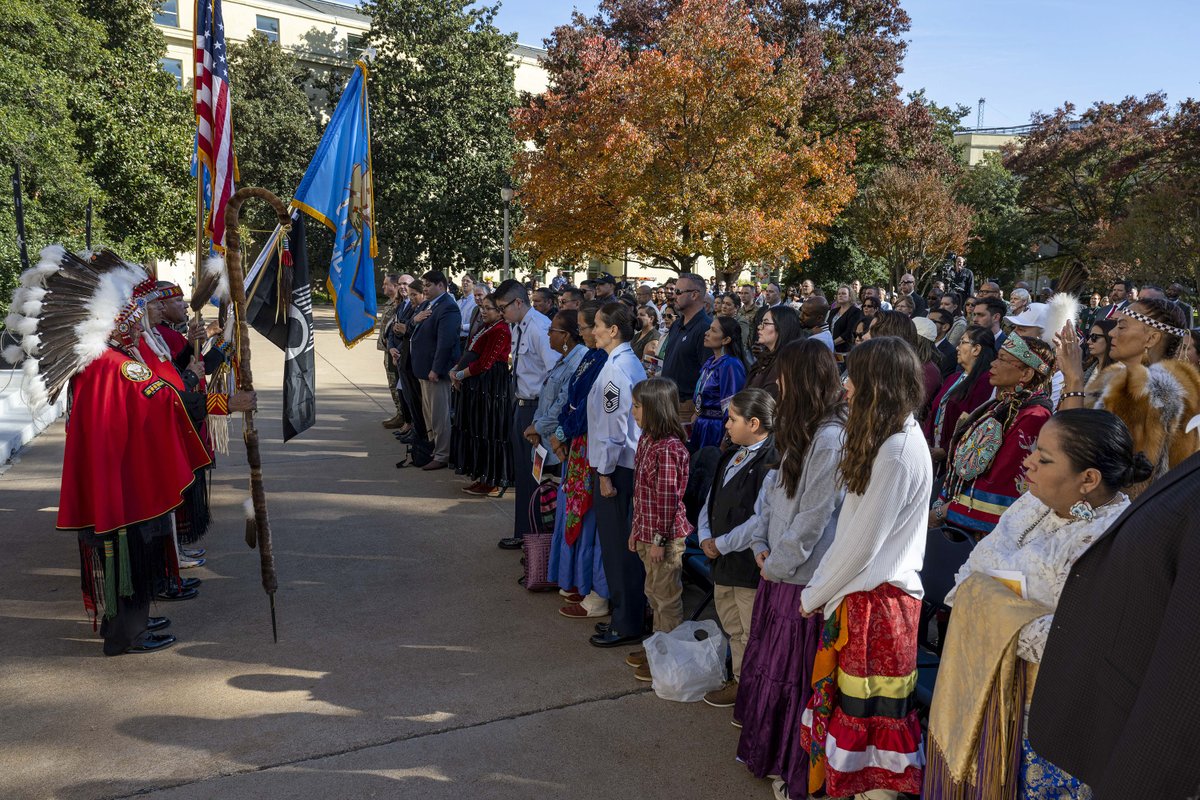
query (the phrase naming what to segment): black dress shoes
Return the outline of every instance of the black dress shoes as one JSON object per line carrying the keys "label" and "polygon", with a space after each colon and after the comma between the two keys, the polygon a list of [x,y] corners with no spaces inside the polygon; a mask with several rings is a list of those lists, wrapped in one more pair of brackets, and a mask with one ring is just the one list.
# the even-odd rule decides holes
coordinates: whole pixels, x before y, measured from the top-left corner
{"label": "black dress shoes", "polygon": [[179,601],[192,599],[198,596],[198,589],[193,588],[187,589],[173,589],[169,591],[158,592],[155,596],[157,600],[164,601]]}
{"label": "black dress shoes", "polygon": [[193,589],[201,585],[201,579],[195,578],[182,578],[181,583],[183,589]]}
{"label": "black dress shoes", "polygon": [[162,634],[148,633],[143,635],[140,639],[130,646],[124,652],[130,654],[154,652],[168,648],[176,642],[176,637],[169,634]]}
{"label": "black dress shoes", "polygon": [[505,550],[518,550],[522,549],[522,539],[517,537],[510,537],[499,540],[498,544],[498,548]]}
{"label": "black dress shoes", "polygon": [[630,636],[625,636],[614,630],[610,627],[606,632],[596,634],[589,639],[589,643],[594,646],[600,648],[610,648],[639,643],[646,637],[640,635]]}
{"label": "black dress shoes", "polygon": [[148,617],[147,631],[153,632],[167,628],[171,623],[169,619],[165,617]]}

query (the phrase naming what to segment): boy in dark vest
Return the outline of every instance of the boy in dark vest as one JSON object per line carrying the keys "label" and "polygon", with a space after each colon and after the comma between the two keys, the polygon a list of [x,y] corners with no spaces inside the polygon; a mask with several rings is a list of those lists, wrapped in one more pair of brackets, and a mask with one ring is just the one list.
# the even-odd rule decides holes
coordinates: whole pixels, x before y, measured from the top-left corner
{"label": "boy in dark vest", "polygon": [[748,537],[739,537],[736,530],[753,515],[764,479],[777,458],[773,436],[774,400],[764,389],[752,388],[739,392],[730,402],[726,427],[733,445],[721,456],[707,500],[699,516],[698,535],[701,547],[713,561],[714,602],[721,625],[730,638],[733,677],[725,686],[706,695],[704,701],[715,707],[731,707],[735,704],[742,663],[750,630],[752,613],[760,575]]}

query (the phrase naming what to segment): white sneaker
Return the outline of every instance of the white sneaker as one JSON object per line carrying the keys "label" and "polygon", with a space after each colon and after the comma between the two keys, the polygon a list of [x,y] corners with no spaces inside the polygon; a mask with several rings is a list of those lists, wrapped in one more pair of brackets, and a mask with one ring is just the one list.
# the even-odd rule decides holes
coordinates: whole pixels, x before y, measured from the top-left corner
{"label": "white sneaker", "polygon": [[184,557],[179,557],[179,565],[181,569],[188,569],[202,566],[206,563],[206,559],[204,558],[193,559]]}
{"label": "white sneaker", "polygon": [[781,779],[777,779],[772,782],[773,797],[777,800],[791,800],[785,783]]}

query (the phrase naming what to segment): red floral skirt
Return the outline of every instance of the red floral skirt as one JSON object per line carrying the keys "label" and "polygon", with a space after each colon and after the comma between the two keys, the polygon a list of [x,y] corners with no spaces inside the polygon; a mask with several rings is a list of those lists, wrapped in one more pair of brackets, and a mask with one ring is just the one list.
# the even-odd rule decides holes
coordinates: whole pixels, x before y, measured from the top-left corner
{"label": "red floral skirt", "polygon": [[801,741],[817,769],[823,768],[826,794],[833,796],[850,796],[876,789],[920,794],[925,756],[915,704],[917,641],[921,601],[887,583],[869,592],[854,593],[843,599],[844,611],[826,622],[827,627],[844,620],[846,634],[824,630],[818,660],[836,645],[836,681],[826,680],[816,687],[802,720]]}

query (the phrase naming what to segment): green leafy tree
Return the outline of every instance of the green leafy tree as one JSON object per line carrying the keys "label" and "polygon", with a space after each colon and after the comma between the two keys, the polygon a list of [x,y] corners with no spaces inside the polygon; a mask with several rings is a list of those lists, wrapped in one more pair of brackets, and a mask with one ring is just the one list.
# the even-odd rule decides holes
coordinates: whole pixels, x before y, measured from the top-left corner
{"label": "green leafy tree", "polygon": [[437,268],[452,273],[496,267],[502,260],[500,181],[509,172],[518,144],[508,122],[517,101],[510,52],[516,37],[502,34],[494,24],[498,5],[475,5],[468,0],[367,0],[361,9],[373,19],[369,42],[378,49],[370,80],[373,134],[372,150],[378,236],[381,248],[388,250],[397,269]]}
{"label": "green leafy tree", "polygon": [[21,165],[28,249],[32,258],[43,245],[60,240],[76,247],[83,244],[85,211],[89,197],[102,196],[82,152],[69,105],[91,73],[93,62],[102,57],[98,42],[101,34],[97,25],[81,16],[72,0],[0,0],[0,312],[4,312],[20,269],[12,195],[9,189],[14,164]]}
{"label": "green leafy tree", "polygon": [[1034,247],[1037,237],[1020,202],[1020,178],[1007,170],[998,154],[988,153],[981,162],[964,170],[957,183],[955,193],[957,200],[974,209],[971,240],[967,244],[966,255],[980,282],[985,277],[997,280],[1006,285],[1018,279],[1027,264],[1035,259]]}
{"label": "green leafy tree", "polygon": [[[286,202],[297,188],[315,152],[320,136],[320,121],[303,86],[310,78],[310,71],[299,66],[295,56],[261,34],[255,33],[244,43],[229,44],[229,66],[236,148],[241,185],[267,188]],[[266,240],[261,231],[274,230],[276,215],[263,203],[253,203],[245,205],[242,221],[250,227],[252,242]],[[328,265],[328,254],[315,252],[324,248],[310,248],[314,267],[323,268]]]}
{"label": "green leafy tree", "polygon": [[195,126],[190,93],[179,91],[175,79],[160,68],[159,59],[165,55],[165,39],[152,23],[152,0],[83,0],[79,6],[86,17],[99,25],[101,55],[91,63],[90,82],[74,95],[71,105],[84,157],[89,160],[94,178],[108,199],[99,208],[111,244],[129,259],[167,258],[188,247],[194,235],[194,190],[189,168]]}

